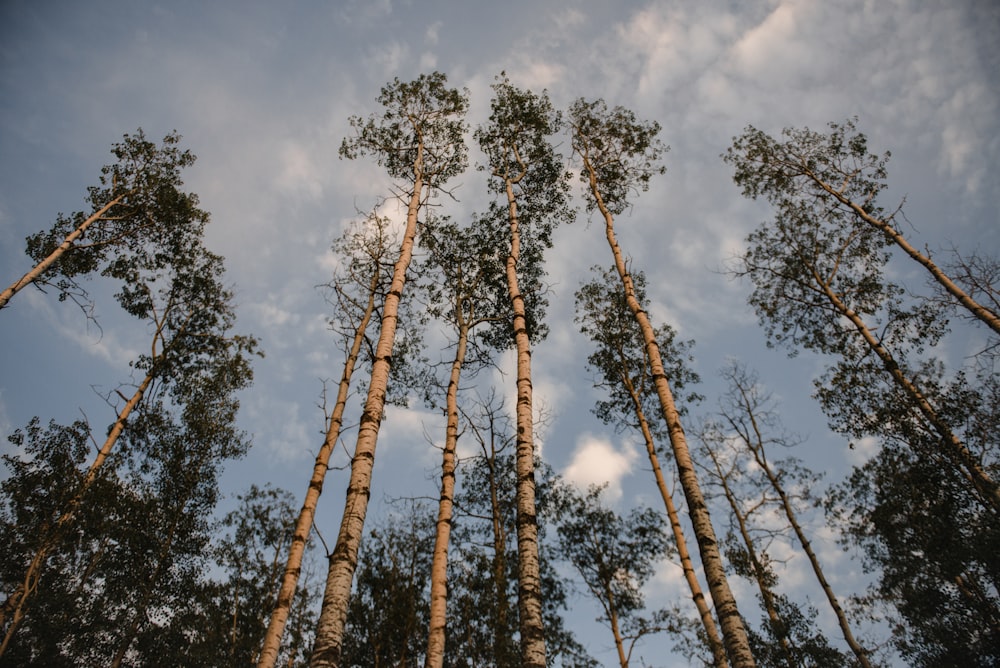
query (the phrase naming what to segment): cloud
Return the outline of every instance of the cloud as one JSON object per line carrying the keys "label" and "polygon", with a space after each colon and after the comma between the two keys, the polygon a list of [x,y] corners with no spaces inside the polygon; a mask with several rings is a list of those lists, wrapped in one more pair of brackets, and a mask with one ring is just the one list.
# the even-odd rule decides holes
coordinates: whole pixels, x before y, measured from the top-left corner
{"label": "cloud", "polygon": [[638,453],[630,443],[622,443],[622,450],[617,449],[608,439],[584,433],[579,437],[572,458],[563,475],[566,480],[580,488],[584,489],[591,485],[601,485],[607,483],[607,498],[613,502],[622,497],[622,480],[632,472]]}

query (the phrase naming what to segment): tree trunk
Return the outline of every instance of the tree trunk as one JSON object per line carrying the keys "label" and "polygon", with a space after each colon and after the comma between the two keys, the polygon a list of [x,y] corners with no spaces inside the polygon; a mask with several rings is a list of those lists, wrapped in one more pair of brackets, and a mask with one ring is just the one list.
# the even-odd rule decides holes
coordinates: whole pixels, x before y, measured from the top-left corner
{"label": "tree trunk", "polygon": [[746,520],[747,515],[741,510],[740,504],[729,484],[729,477],[724,471],[714,452],[709,449],[709,454],[711,458],[727,501],[736,520],[740,535],[746,549],[751,569],[774,635],[778,639],[786,664],[790,668],[797,668],[790,639],[785,625],[775,605],[773,593],[765,580],[765,569],[758,556],[753,540],[750,535]]}
{"label": "tree trunk", "polygon": [[127,193],[117,196],[90,216],[65,238],[63,242],[46,257],[20,279],[0,293],[0,309],[4,308],[13,296],[23,288],[37,279],[68,250],[72,247],[76,240],[80,238],[93,223],[101,219],[113,207],[118,204],[126,197]]}
{"label": "tree trunk", "polygon": [[445,444],[443,454],[439,510],[431,571],[430,609],[427,654],[425,658],[425,668],[441,668],[444,662],[447,595],[447,578],[448,550],[453,511],[459,414],[457,396],[461,373],[466,354],[469,326],[462,313],[461,299],[455,309],[458,320],[458,341],[450,375],[446,398],[447,423]]}
{"label": "tree trunk", "polygon": [[735,599],[729,586],[709,512],[699,485],[682,425],[664,369],[653,329],[646,313],[636,297],[633,283],[614,233],[614,219],[600,195],[596,175],[588,159],[584,156],[584,167],[587,171],[590,189],[596,203],[606,222],[606,235],[624,291],[627,303],[642,331],[654,383],[667,426],[671,445],[695,534],[697,536],[702,563],[718,616],[729,659],[734,668],[749,668],[755,666],[748,639]]}
{"label": "tree trunk", "polygon": [[302,560],[314,519],[318,500],[321,494],[330,458],[340,434],[352,376],[374,308],[380,268],[375,266],[369,288],[368,301],[363,315],[357,326],[344,367],[335,404],[324,442],[316,457],[312,476],[297,520],[281,585],[274,609],[271,615],[257,664],[257,668],[274,668],[278,657],[283,634],[290,612],[302,566]]}
{"label": "tree trunk", "polygon": [[713,657],[714,668],[728,668],[725,649],[719,636],[711,610],[701,589],[688,549],[682,526],[671,493],[667,488],[657,455],[654,441],[637,392],[631,380],[623,373],[622,380],[631,398],[646,446],[648,458],[670,522],[683,572],[689,587],[707,638]]}
{"label": "tree trunk", "polygon": [[310,664],[311,668],[331,668],[339,665],[349,600],[369,498],[376,446],[384,405],[398,316],[398,308],[413,251],[423,188],[422,163],[423,143],[418,145],[414,166],[415,176],[408,206],[406,225],[398,259],[395,264],[390,290],[385,299],[380,332],[373,361],[369,389],[359,428],[356,446],[351,465],[351,473],[340,530],[335,548],[329,559],[329,571]]}
{"label": "tree trunk", "polygon": [[0,615],[0,626],[9,618],[10,622],[0,645],[0,657],[5,653],[23,618],[28,599],[37,587],[43,566],[51,550],[57,546],[70,522],[74,519],[84,497],[96,478],[101,467],[109,455],[124,429],[127,419],[143,397],[154,377],[151,370],[121,410],[106,439],[83,479],[78,490],[43,538],[19,585],[4,603]]}
{"label": "tree trunk", "polygon": [[806,169],[803,173],[821,188],[842,203],[850,208],[859,219],[882,232],[909,256],[927,269],[933,278],[966,309],[995,332],[1000,335],[1000,315],[975,300],[960,287],[933,262],[929,256],[922,253],[910,244],[904,236],[887,221],[871,215],[860,205],[844,196],[840,191],[821,179],[810,170]]}
{"label": "tree trunk", "polygon": [[845,304],[829,285],[812,267],[813,277],[820,289],[837,311],[850,321],[872,351],[877,355],[896,385],[909,396],[918,410],[941,438],[947,454],[965,470],[964,474],[978,491],[984,506],[992,509],[994,513],[1000,512],[1000,487],[987,473],[966,446],[951,429],[938,415],[936,410],[911,379],[905,375],[890,353],[875,336],[856,312]]}
{"label": "tree trunk", "polygon": [[524,299],[518,287],[517,264],[520,254],[520,237],[516,199],[513,190],[513,180],[507,176],[506,181],[511,244],[506,264],[508,288],[513,310],[513,327],[517,358],[516,449],[516,521],[519,567],[518,591],[522,666],[543,668],[546,664],[546,653],[543,621],[535,494],[532,392],[531,375],[531,347],[527,331]]}

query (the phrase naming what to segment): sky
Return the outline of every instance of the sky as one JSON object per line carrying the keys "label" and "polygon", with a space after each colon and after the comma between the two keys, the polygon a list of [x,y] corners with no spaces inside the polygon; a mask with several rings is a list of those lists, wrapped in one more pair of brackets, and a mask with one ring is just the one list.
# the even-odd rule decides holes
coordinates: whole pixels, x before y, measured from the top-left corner
{"label": "sky", "polygon": [[[389,180],[370,160],[342,161],[336,153],[352,116],[377,112],[375,99],[384,83],[438,70],[471,93],[470,124],[487,119],[491,82],[503,70],[518,87],[547,91],[556,106],[599,97],[661,123],[667,169],[618,221],[619,240],[635,266],[647,272],[653,318],[695,341],[694,354],[706,401],[692,413],[710,412],[722,387],[716,372],[732,357],[751,365],[779,401],[783,422],[806,441],[796,454],[835,483],[866,454],[831,432],[810,394],[823,360],[769,349],[746,300],[750,287],[724,275],[750,230],[770,216],[764,205],[743,199],[720,155],[747,124],[775,134],[786,126],[820,128],[856,116],[875,153],[890,150],[888,205],[902,201],[917,246],[1000,252],[1000,80],[1000,6],[988,0],[930,3],[908,0],[627,1],[623,2],[534,0],[486,3],[448,1],[226,2],[93,0],[89,2],[3,0],[0,4],[0,267],[8,285],[29,268],[23,239],[51,224],[57,213],[81,209],[113,142],[141,127],[154,140],[176,129],[199,160],[183,177],[213,218],[207,233],[209,247],[224,257],[237,296],[240,330],[257,335],[267,356],[255,365],[256,385],[242,396],[241,426],[254,436],[251,455],[226,469],[227,493],[270,482],[302,498],[323,431],[322,381],[339,379],[343,356],[326,323],[332,310],[316,287],[329,279],[334,260],[328,246],[350,220],[388,193]],[[600,221],[590,221],[577,188],[578,219],[558,232],[548,258],[550,336],[533,351],[535,400],[549,415],[540,442],[544,458],[576,484],[608,483],[608,499],[622,509],[652,499],[655,489],[639,442],[602,425],[588,411],[598,397],[583,363],[591,348],[573,323],[573,294],[593,264],[609,265]],[[114,414],[100,397],[128,379],[128,361],[145,346],[141,327],[116,325],[115,303],[104,298],[97,311],[103,330],[87,324],[77,308],[29,287],[0,314],[0,432],[6,435],[35,416],[66,422],[85,415],[95,424],[110,423]],[[427,442],[444,440],[440,414],[417,405],[409,410],[390,410],[379,440],[371,512],[376,517],[395,496],[435,494],[440,453]],[[838,591],[850,593],[864,586],[860,565],[816,527]],[[486,207],[480,177],[472,171],[458,179],[445,211],[458,220]],[[331,471],[316,519],[329,541],[339,524],[346,471]],[[593,625],[581,601],[573,622],[595,656],[612,662],[610,635]],[[648,588],[653,608],[682,595],[679,569],[665,564]],[[791,559],[783,582],[819,604],[801,560]],[[639,650],[651,665],[685,665],[653,644]],[[736,583],[737,597],[753,606],[750,586]],[[513,375],[500,380],[512,396]]]}

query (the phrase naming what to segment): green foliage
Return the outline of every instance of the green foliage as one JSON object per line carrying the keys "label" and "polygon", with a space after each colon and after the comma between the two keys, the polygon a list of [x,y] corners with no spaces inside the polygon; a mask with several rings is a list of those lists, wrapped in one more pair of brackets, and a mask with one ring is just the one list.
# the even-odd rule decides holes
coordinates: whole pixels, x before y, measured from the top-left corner
{"label": "green foliage", "polygon": [[[663,154],[670,149],[657,138],[661,126],[655,121],[644,122],[639,120],[632,111],[619,106],[609,110],[605,102],[599,99],[589,103],[581,97],[571,105],[569,114],[572,131],[572,149],[594,172],[599,192],[604,204],[612,215],[619,215],[630,207],[629,197],[647,190],[652,176],[665,173],[665,167],[659,164]],[[589,190],[590,176],[585,168],[579,177]],[[587,210],[592,211],[597,208],[597,201],[588,197]]]}
{"label": "green foliage", "polygon": [[[487,262],[506,262],[508,254],[514,253],[508,196],[513,197],[516,205],[518,255],[516,262],[518,286],[524,301],[527,333],[532,341],[539,341],[545,338],[544,312],[547,305],[544,266],[544,252],[552,247],[552,234],[559,224],[572,222],[575,216],[569,201],[568,174],[564,171],[562,157],[556,152],[551,139],[562,127],[561,115],[553,107],[546,93],[537,94],[517,88],[502,74],[492,86],[494,93],[489,121],[478,128],[474,134],[488,161],[479,168],[489,173],[489,191],[500,197],[491,202],[488,212],[474,221],[474,227],[483,229],[476,232],[485,250],[480,257]],[[508,348],[514,343],[509,322],[496,322],[483,336],[485,343],[499,350]],[[510,300],[505,283],[496,283],[494,300]],[[510,250],[501,256],[501,248]]]}
{"label": "green foliage", "polygon": [[[633,390],[640,400],[640,407],[656,436],[665,441],[666,436],[659,401],[657,397],[641,330],[627,304],[616,273],[613,269],[602,271],[596,265],[591,271],[598,276],[580,287],[576,294],[576,320],[582,333],[588,336],[597,348],[588,358],[588,368],[596,374],[595,385],[605,390],[609,398],[598,401],[593,411],[605,424],[614,424],[619,431],[626,429],[640,430],[632,395]],[[692,362],[690,351],[694,341],[676,341],[676,331],[669,325],[662,325],[655,333],[665,372],[678,399],[686,403],[698,402],[702,397],[693,392],[685,392],[686,388],[699,382],[700,378],[689,366]],[[642,271],[632,274],[637,300],[646,304],[646,278]],[[683,405],[682,414],[687,410]]]}
{"label": "green foliage", "polygon": [[190,237],[200,237],[209,215],[198,208],[198,196],[183,192],[180,170],[195,163],[195,155],[179,148],[181,137],[175,132],[166,135],[160,147],[147,140],[141,128],[133,135],[124,135],[123,140],[112,147],[116,162],[102,168],[99,186],[90,186],[87,198],[92,211],[59,216],[51,229],[28,236],[26,253],[37,263],[45,259],[83,222],[109,204],[113,204],[66,252],[35,281],[36,285],[53,285],[60,291],[60,300],[86,295],[75,279],[97,272],[118,279],[127,267],[164,268],[171,260],[172,254],[189,243]]}
{"label": "green foliage", "polygon": [[428,506],[414,503],[405,514],[390,516],[382,526],[371,530],[362,544],[344,632],[341,664],[345,666],[418,666],[425,652],[429,613],[429,592],[431,559],[434,536],[433,514]]}
{"label": "green foliage", "polygon": [[439,71],[429,75],[422,74],[414,81],[405,83],[396,78],[382,89],[377,102],[386,109],[380,117],[373,114],[367,120],[354,115],[349,121],[356,135],[344,139],[340,148],[340,157],[350,159],[369,154],[393,177],[411,182],[420,177],[430,188],[438,188],[450,178],[459,175],[467,167],[467,153],[463,136],[467,128],[463,118],[468,108],[468,91],[446,88],[447,77]]}

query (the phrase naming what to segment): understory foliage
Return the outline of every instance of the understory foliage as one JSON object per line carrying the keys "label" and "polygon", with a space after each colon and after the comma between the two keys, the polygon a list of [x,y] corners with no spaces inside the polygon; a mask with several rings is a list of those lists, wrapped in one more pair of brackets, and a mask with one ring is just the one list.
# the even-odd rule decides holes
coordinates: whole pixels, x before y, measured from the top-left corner
{"label": "understory foliage", "polygon": [[[671,306],[670,281],[653,284],[619,245],[614,226],[665,171],[660,125],[600,100],[576,100],[563,115],[546,93],[518,89],[504,73],[495,79],[488,118],[473,127],[466,119],[470,98],[438,72],[383,87],[377,114],[353,117],[340,156],[371,159],[386,171],[389,192],[335,241],[328,319],[345,354],[338,389],[304,499],[259,480],[228,501],[220,486],[225,465],[245,456],[253,438],[239,427],[239,396],[251,390],[257,339],[237,331],[233,288],[227,285],[223,260],[203,243],[209,216],[183,187],[179,172],[195,160],[173,132],[157,147],[139,131],[115,145],[83,212],[58,216],[53,228],[27,237],[26,253],[35,266],[0,297],[0,318],[23,317],[8,301],[29,284],[93,310],[83,282],[92,279],[124,315],[114,326],[141,351],[102,393],[108,417],[63,424],[37,416],[9,435],[0,478],[0,663],[23,666],[416,666],[437,667],[597,666],[590,651],[613,649],[621,666],[662,662],[643,650],[665,635],[693,666],[860,666],[992,666],[1000,663],[1000,290],[1000,263],[977,249],[931,250],[903,224],[902,206],[885,202],[890,155],[873,153],[855,118],[824,129],[790,128],[775,136],[748,126],[723,156],[744,196],[767,202],[772,218],[751,231],[728,270],[748,283],[748,300],[771,346],[818,360],[813,397],[844,445],[872,453],[843,480],[826,481],[801,464],[815,443],[782,430],[779,409],[755,371],[730,360],[717,410],[697,420],[693,342],[678,340],[675,325],[651,321],[650,304]],[[552,327],[545,311],[575,288],[576,322],[592,349],[578,364],[592,373],[597,419],[645,445],[656,486],[612,496],[600,486],[578,490],[541,458],[537,441],[546,417],[532,391],[531,361]],[[442,433],[428,436],[441,464],[431,502],[401,498],[366,524],[380,427],[388,404],[404,409],[415,397],[444,414]],[[582,180],[583,209],[602,222],[613,261],[581,285],[550,289],[545,254],[558,251],[556,229],[576,217],[570,174]],[[339,534],[318,560],[313,518],[329,511],[319,499],[334,448],[351,429],[355,438]],[[866,591],[840,592],[827,572],[857,554],[871,584]],[[609,632],[602,639],[576,636],[567,618],[583,599]],[[485,179],[467,208],[453,205],[471,158]],[[397,231],[385,204],[391,196],[407,212]],[[654,594],[681,580],[683,591],[666,602]],[[426,465],[411,445],[387,451]],[[829,555],[837,540],[851,556]],[[516,359],[516,375],[499,372]]]}

